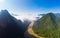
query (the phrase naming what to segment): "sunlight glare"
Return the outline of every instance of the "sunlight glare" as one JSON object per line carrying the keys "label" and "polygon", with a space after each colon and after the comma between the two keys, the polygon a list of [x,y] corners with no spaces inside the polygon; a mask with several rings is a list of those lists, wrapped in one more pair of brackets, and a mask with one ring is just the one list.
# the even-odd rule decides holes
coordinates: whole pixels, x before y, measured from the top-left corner
{"label": "sunlight glare", "polygon": [[5,0],[0,0],[0,3],[3,3],[4,1]]}

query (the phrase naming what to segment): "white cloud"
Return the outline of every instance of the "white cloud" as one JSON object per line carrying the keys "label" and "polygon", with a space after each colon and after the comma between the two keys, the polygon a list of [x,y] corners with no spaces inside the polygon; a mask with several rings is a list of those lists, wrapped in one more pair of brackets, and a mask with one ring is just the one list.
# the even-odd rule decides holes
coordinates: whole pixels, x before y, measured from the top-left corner
{"label": "white cloud", "polygon": [[31,21],[36,20],[36,17],[40,17],[41,19],[41,16],[39,16],[36,14],[28,15],[27,14],[23,15],[13,16],[16,18],[23,21],[25,19],[27,19]]}

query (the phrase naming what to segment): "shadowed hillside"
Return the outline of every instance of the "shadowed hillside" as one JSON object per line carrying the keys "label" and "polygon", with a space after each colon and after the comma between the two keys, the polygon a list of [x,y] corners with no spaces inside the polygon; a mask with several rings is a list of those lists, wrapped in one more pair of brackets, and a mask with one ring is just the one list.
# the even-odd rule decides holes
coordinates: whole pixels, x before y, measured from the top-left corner
{"label": "shadowed hillside", "polygon": [[18,23],[18,20],[10,15],[8,11],[6,10],[2,10],[0,13],[0,38],[24,38],[24,33],[23,24],[20,20]]}

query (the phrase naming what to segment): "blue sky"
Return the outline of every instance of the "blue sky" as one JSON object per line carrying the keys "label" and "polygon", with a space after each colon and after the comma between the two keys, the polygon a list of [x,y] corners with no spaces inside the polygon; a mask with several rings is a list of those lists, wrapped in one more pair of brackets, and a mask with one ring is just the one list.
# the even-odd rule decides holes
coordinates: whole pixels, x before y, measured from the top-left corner
{"label": "blue sky", "polygon": [[7,9],[10,13],[21,14],[35,14],[46,13],[51,12],[56,13],[60,13],[60,0],[3,0],[1,1],[0,2],[0,10],[5,9]]}

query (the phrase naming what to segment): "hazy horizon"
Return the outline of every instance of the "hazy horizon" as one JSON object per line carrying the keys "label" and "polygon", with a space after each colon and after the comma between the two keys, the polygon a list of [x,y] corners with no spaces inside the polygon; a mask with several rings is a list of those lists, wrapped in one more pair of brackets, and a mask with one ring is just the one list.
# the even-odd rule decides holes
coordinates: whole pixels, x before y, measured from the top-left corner
{"label": "hazy horizon", "polygon": [[45,14],[51,12],[56,13],[60,13],[60,0],[0,0],[0,10],[8,9],[6,10],[8,10],[10,14],[15,14],[21,17],[27,17],[27,18],[31,16],[33,20],[33,16],[34,17],[39,14]]}

